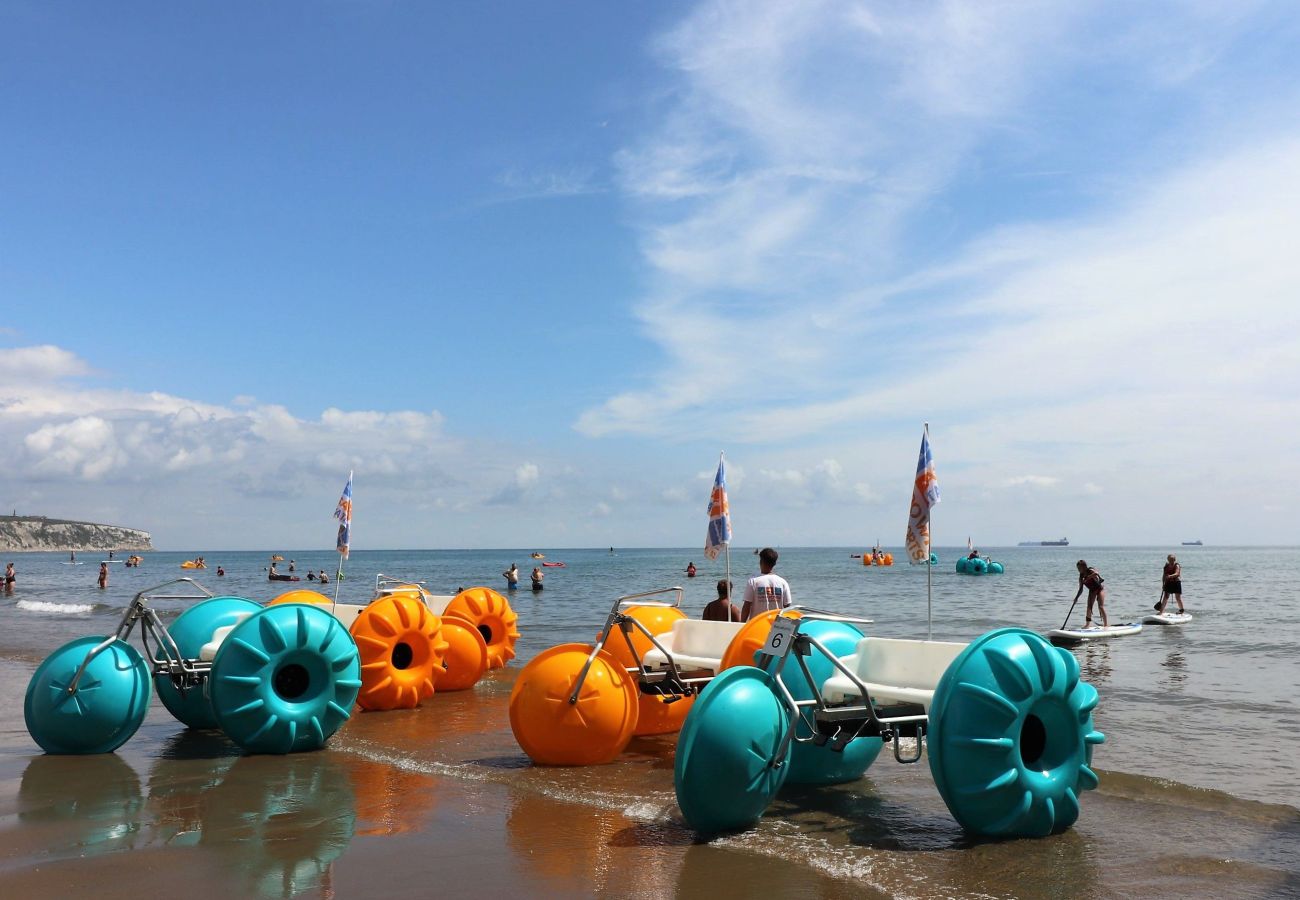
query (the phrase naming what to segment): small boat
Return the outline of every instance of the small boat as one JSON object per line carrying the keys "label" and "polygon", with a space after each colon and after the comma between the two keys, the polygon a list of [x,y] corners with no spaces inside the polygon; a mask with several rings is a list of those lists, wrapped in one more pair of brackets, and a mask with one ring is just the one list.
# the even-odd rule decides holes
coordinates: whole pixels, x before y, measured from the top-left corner
{"label": "small boat", "polygon": [[538,552],[534,552],[530,554],[531,558],[536,559],[544,559],[545,555]]}
{"label": "small boat", "polygon": [[1144,616],[1142,620],[1143,624],[1176,625],[1182,625],[1191,621],[1193,617],[1191,613],[1181,613],[1171,612],[1163,614],[1155,613]]}
{"label": "small boat", "polygon": [[279,562],[284,560],[284,556],[276,554],[270,557],[271,561],[275,562]]}
{"label": "small boat", "polygon": [[300,581],[300,577],[295,575],[282,574],[276,573],[270,573],[267,580],[274,581],[296,582]]}
{"label": "small boat", "polygon": [[563,562],[545,562],[541,564],[544,567],[564,567],[567,565]]}
{"label": "small boat", "polygon": [[207,565],[203,562],[198,560],[186,560],[179,565],[183,569],[205,569]]}
{"label": "small boat", "polygon": [[1068,646],[1083,643],[1089,641],[1139,634],[1143,627],[1141,623],[1129,622],[1106,626],[1094,626],[1083,628],[1067,628],[1055,629],[1047,632],[1046,636],[1052,644],[1060,646]]}

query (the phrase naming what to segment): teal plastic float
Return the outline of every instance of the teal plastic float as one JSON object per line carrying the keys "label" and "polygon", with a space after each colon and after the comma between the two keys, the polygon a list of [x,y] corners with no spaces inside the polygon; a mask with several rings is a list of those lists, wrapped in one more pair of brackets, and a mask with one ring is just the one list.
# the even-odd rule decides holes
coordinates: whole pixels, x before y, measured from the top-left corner
{"label": "teal plastic float", "polygon": [[[265,608],[243,598],[215,598],[190,578],[179,578],[141,592],[132,599],[113,636],[80,638],[58,649],[39,666],[28,685],[24,707],[27,731],[46,752],[56,754],[112,753],[136,732],[147,711],[154,681],[165,705],[181,722],[196,728],[220,726],[234,742],[249,752],[286,753],[319,748],[349,716],[360,686],[358,653],[353,639],[333,615],[318,606],[286,604]],[[178,618],[171,631],[162,624],[149,601],[157,599],[201,601]],[[139,624],[142,643],[152,655],[148,662],[125,641]],[[189,585],[188,593],[163,593],[177,584]]]}
{"label": "teal plastic float", "polygon": [[1004,567],[1002,563],[981,557],[970,559],[966,557],[959,557],[956,562],[955,569],[958,574],[976,575],[991,574],[1004,574]]}
{"label": "teal plastic float", "polygon": [[[185,611],[167,628],[183,658],[198,659],[204,645],[211,641],[216,629],[232,625],[262,609],[259,604],[244,598],[225,596],[203,601]],[[159,698],[177,720],[193,729],[215,729],[218,724],[209,699],[202,687],[193,687],[182,691],[169,676],[160,673],[154,680]]]}
{"label": "teal plastic float", "polygon": [[[810,745],[817,751],[850,753],[861,741],[873,760],[883,744],[893,744],[893,754],[900,763],[918,763],[928,749],[931,774],[954,819],[971,834],[1004,838],[1041,836],[1069,829],[1079,816],[1079,796],[1099,783],[1091,764],[1093,747],[1105,739],[1093,726],[1091,714],[1099,699],[1095,688],[1080,680],[1079,666],[1069,652],[1053,647],[1037,633],[1018,628],[999,629],[967,645],[864,637],[851,655],[838,655],[844,617],[805,609],[800,619],[787,618],[779,644],[771,637],[758,659],[764,669],[726,671],[700,697],[683,727],[675,771],[678,803],[688,824],[704,834],[754,825],[782,782],[795,779],[792,747]],[[774,712],[786,718],[784,734],[775,739]],[[903,754],[902,737],[916,737],[915,749]],[[823,662],[835,673],[819,685]],[[704,700],[721,681],[722,689],[711,703]],[[793,690],[802,677],[804,690]]]}
{"label": "teal plastic float", "polygon": [[780,699],[772,676],[757,668],[744,666],[725,670],[705,686],[685,720],[678,739],[675,762],[675,789],[679,807],[688,823],[701,832],[713,833],[740,830],[756,823],[789,775],[790,745],[781,746],[789,723],[786,708]]}

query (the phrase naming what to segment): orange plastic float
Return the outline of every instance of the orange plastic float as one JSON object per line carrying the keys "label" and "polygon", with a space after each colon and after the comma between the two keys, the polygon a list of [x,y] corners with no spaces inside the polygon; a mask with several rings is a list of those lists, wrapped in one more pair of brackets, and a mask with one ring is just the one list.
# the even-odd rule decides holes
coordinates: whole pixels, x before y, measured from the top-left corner
{"label": "orange plastic float", "polygon": [[509,705],[510,724],[518,744],[534,762],[545,765],[591,765],[608,763],[620,754],[630,740],[638,720],[638,693],[635,681],[618,661],[602,650],[592,660],[574,702],[569,701],[594,648],[591,644],[560,644],[541,653],[522,669],[512,690]]}
{"label": "orange plastic float", "polygon": [[779,614],[794,618],[802,617],[802,613],[797,610],[770,610],[748,620],[729,644],[721,660],[721,671],[738,666],[754,665],[754,655],[766,642],[774,621]]}
{"label": "orange plastic float", "polygon": [[[638,692],[639,714],[634,736],[644,736],[678,732],[694,700],[694,696],[679,698],[667,703],[665,696]],[[627,669],[636,669],[640,663],[636,661],[654,646],[640,630],[633,628],[624,637],[618,634],[606,638],[604,649]],[[674,622],[687,617],[680,608],[660,605],[631,606],[623,612],[637,621],[656,637],[670,632]],[[635,657],[629,647],[629,639],[636,652]]]}
{"label": "orange plastic float", "polygon": [[436,683],[437,692],[443,692],[465,690],[472,687],[478,682],[489,667],[488,647],[481,633],[469,622],[454,616],[443,616],[442,621],[441,638],[446,641],[447,647],[443,655],[444,672],[440,675]]}
{"label": "orange plastic float", "polygon": [[517,625],[517,616],[504,596],[487,587],[472,587],[458,593],[445,610],[444,617],[458,617],[473,624],[483,637],[488,649],[489,668],[503,668],[515,655],[515,644],[519,636]]}
{"label": "orange plastic float", "polygon": [[444,673],[443,658],[449,644],[441,635],[442,622],[417,597],[401,594],[394,594],[373,601],[357,617],[350,630],[360,655],[362,685],[356,702],[365,710],[385,710],[415,707],[434,693],[436,680]]}

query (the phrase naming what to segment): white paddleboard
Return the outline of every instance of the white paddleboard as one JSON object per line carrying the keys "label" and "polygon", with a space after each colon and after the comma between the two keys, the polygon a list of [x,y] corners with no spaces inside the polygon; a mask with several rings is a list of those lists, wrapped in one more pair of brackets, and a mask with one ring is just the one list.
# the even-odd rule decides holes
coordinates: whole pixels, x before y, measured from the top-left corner
{"label": "white paddleboard", "polygon": [[62,564],[65,565],[75,566],[79,565],[83,565],[83,563],[79,561],[63,561]]}
{"label": "white paddleboard", "polygon": [[1143,617],[1142,622],[1146,624],[1175,625],[1181,625],[1191,621],[1194,616],[1190,613],[1167,613],[1163,614],[1150,614]]}
{"label": "white paddleboard", "polygon": [[1111,625],[1107,627],[1096,626],[1085,628],[1073,628],[1055,629],[1045,634],[1052,643],[1079,643],[1087,641],[1139,634],[1142,629],[1142,624],[1131,622]]}

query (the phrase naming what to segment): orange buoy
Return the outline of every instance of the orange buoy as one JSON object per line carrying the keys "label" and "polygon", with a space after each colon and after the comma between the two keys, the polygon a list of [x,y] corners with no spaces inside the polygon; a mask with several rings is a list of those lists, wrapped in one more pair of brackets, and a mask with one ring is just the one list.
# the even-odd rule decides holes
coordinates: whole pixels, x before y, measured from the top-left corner
{"label": "orange buoy", "polygon": [[468,622],[453,616],[442,617],[441,637],[448,643],[443,656],[444,673],[436,681],[436,688],[439,693],[470,689],[480,680],[489,667],[488,647],[478,629]]}
{"label": "orange buoy", "polygon": [[509,714],[511,728],[519,745],[535,763],[546,765],[590,765],[608,763],[621,753],[631,738],[637,723],[638,707],[636,686],[624,667],[602,650],[595,656],[573,704],[568,701],[593,648],[590,644],[561,644],[538,655],[521,670],[510,695]]}
{"label": "orange buoy", "polygon": [[332,602],[330,598],[318,592],[305,589],[295,589],[281,594],[267,604],[272,605],[287,603],[322,604],[331,604]]}
{"label": "orange buoy", "polygon": [[444,612],[444,616],[455,616],[473,624],[483,637],[488,649],[489,668],[501,668],[516,655],[514,648],[519,635],[516,623],[518,617],[505,597],[488,587],[473,587],[462,591],[454,597]]}
{"label": "orange buoy", "polygon": [[797,610],[770,610],[748,620],[732,639],[723,655],[721,662],[721,671],[734,667],[754,664],[754,655],[766,642],[773,623],[777,616],[782,614],[788,617],[799,618],[802,614]]}
{"label": "orange buoy", "polygon": [[367,710],[383,710],[415,707],[434,693],[436,680],[443,672],[443,658],[448,645],[441,635],[441,621],[418,599],[408,596],[387,596],[374,601],[360,613],[350,629],[359,651],[362,686],[357,699],[358,705]]}

